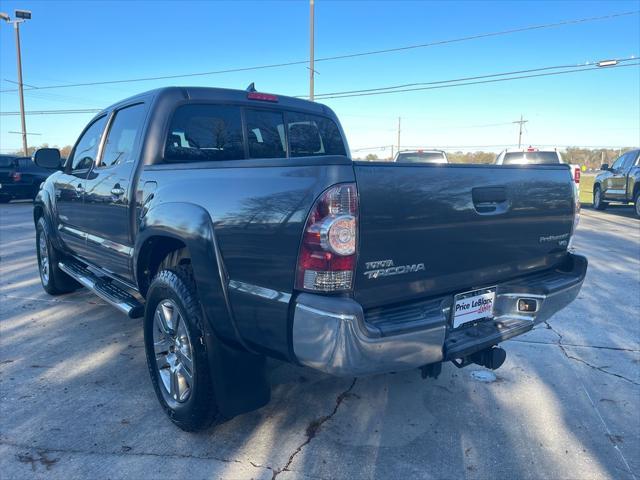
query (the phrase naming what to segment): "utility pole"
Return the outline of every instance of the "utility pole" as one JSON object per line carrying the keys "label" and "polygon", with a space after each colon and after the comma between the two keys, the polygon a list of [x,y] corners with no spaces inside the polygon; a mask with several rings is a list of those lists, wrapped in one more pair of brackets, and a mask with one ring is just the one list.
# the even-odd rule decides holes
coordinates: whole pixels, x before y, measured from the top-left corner
{"label": "utility pole", "polygon": [[314,64],[314,0],[310,0],[310,68],[310,94],[309,96],[311,101],[314,101],[314,77],[315,73]]}
{"label": "utility pole", "polygon": [[400,152],[401,132],[401,117],[398,117],[398,124],[397,143],[397,151]]}
{"label": "utility pole", "polygon": [[0,13],[0,19],[4,20],[9,23],[13,23],[15,32],[17,56],[17,74],[20,110],[21,122],[21,130],[23,150],[24,156],[28,156],[27,133],[26,126],[24,100],[23,86],[22,73],[21,54],[19,28],[19,24],[27,20],[31,19],[31,12],[24,10],[15,10],[15,18],[12,22],[8,14]]}
{"label": "utility pole", "polygon": [[527,120],[523,120],[523,116],[521,115],[520,119],[521,120],[512,122],[512,123],[517,124],[515,123],[519,124],[519,129],[518,146],[519,150],[521,147],[522,139],[522,135],[523,125],[529,121]]}
{"label": "utility pole", "polygon": [[20,106],[21,118],[22,143],[23,145],[23,155],[28,157],[28,151],[26,127],[25,110],[24,103],[23,84],[22,75],[21,52],[20,44],[19,25],[20,23],[16,21],[14,24],[15,35],[16,39],[17,57],[17,74]]}

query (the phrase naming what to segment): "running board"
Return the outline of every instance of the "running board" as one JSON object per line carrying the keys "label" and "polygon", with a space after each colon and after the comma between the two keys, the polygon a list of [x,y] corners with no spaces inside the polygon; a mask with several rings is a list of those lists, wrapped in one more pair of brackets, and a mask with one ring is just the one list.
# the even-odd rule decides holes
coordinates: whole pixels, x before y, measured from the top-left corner
{"label": "running board", "polygon": [[101,298],[132,318],[138,318],[143,316],[144,312],[144,305],[141,303],[132,295],[125,290],[119,287],[112,281],[108,279],[102,279],[83,266],[73,261],[58,262],[58,267],[85,287],[91,290]]}

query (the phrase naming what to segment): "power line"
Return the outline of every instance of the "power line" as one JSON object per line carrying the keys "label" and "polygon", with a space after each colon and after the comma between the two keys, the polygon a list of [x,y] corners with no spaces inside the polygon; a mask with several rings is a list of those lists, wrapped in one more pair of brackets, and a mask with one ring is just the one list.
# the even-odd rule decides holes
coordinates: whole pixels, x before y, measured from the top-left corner
{"label": "power line", "polygon": [[456,83],[451,84],[445,81],[447,84],[443,84],[426,87],[380,91],[376,91],[365,93],[347,94],[343,95],[339,94],[319,98],[320,95],[315,96],[321,100],[366,96],[389,94],[446,88],[458,87],[472,85],[502,82],[521,79],[560,75],[572,73],[577,73],[594,70],[598,70],[636,66],[640,65],[640,62],[620,65],[608,67],[599,67],[585,68],[544,73],[517,76],[487,80]]}
{"label": "power line", "polygon": [[[316,98],[326,97],[332,95],[341,95],[346,94],[371,92],[430,85],[459,82],[489,78],[514,75],[567,68],[586,68],[590,66],[595,66],[599,62],[590,62],[582,64],[572,64],[549,66],[504,72],[451,79],[445,80],[426,82],[418,82],[366,89],[337,92],[329,92],[316,95]],[[614,60],[619,63],[636,60],[639,58],[637,56]],[[305,95],[299,95],[295,98],[305,98]]]}
{"label": "power line", "polygon": [[[424,85],[431,85],[426,87],[408,88],[397,89],[401,86],[387,87],[381,87],[378,89],[369,89],[360,93],[349,93],[355,91],[335,92],[332,94],[320,94],[316,96],[325,99],[333,99],[407,92],[456,87],[499,82],[522,79],[576,73],[595,70],[605,70],[616,68],[636,66],[640,65],[640,61],[636,58],[631,57],[617,61],[621,62],[634,60],[637,62],[605,67],[589,67],[585,68],[581,65],[575,65],[569,70],[564,70],[557,72],[552,72],[515,76],[510,76],[506,78],[493,78],[497,76],[513,75],[514,72],[507,72],[492,74],[481,76],[465,77],[469,79],[476,79],[491,78],[487,80],[464,81],[464,79],[444,80],[421,83]],[[64,114],[98,113],[102,109],[69,109],[65,110],[48,110],[28,111],[24,113],[31,115]],[[531,72],[536,71],[540,71],[564,67],[554,66],[556,67],[542,67],[535,69],[522,70]],[[0,112],[1,116],[14,115],[18,115],[20,112]],[[394,90],[389,90],[392,88],[397,88]]]}
{"label": "power line", "polygon": [[[25,114],[30,115],[39,115],[62,114],[74,114],[97,113],[103,110],[101,109],[64,109],[62,110],[39,110],[25,111]],[[0,112],[0,116],[7,116],[18,115],[21,113],[17,111],[10,111],[8,112]]]}
{"label": "power line", "polygon": [[[324,57],[315,59],[316,63],[397,52],[462,42],[535,30],[545,29],[624,17],[639,14],[639,10],[606,15],[567,20],[553,23],[533,25],[500,31],[470,35],[456,38],[399,47]],[[302,60],[219,70],[203,72],[196,72],[181,74],[113,80],[66,84],[50,85],[37,87],[37,89],[51,89],[124,83],[128,83],[182,78],[230,73],[308,64],[308,59]],[[0,93],[16,92],[15,88],[6,90],[0,90]]]}

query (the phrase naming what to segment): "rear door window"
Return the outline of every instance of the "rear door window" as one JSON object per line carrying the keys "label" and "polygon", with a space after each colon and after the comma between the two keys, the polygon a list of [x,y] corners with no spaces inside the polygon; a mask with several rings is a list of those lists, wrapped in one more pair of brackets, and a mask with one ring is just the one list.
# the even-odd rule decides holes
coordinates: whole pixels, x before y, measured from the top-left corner
{"label": "rear door window", "polygon": [[264,110],[254,110],[248,109],[246,112],[246,118],[249,154],[249,158],[285,158],[287,155],[283,113],[274,111]]}
{"label": "rear door window", "polygon": [[235,160],[245,158],[243,140],[241,114],[239,107],[226,105],[197,105],[184,105],[178,108],[173,116],[165,146],[165,161],[174,163],[208,161]]}
{"label": "rear door window", "polygon": [[337,125],[330,119],[321,116],[292,112],[287,112],[287,118],[290,152],[291,157],[319,156],[332,155],[346,155],[346,152],[343,140]]}

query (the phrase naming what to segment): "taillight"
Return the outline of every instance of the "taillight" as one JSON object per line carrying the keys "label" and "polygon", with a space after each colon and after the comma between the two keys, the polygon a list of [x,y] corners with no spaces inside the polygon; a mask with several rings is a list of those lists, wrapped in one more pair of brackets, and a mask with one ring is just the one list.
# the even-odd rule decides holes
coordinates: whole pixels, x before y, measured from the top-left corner
{"label": "taillight", "polygon": [[331,292],[351,290],[356,263],[357,245],[357,220],[358,214],[357,191],[355,184],[340,184],[329,188],[317,199],[308,216],[305,226],[297,264],[296,289],[319,292]]}
{"label": "taillight", "polygon": [[581,171],[579,167],[578,167],[574,169],[574,181],[577,185],[578,184],[580,183]]}
{"label": "taillight", "polygon": [[22,178],[22,174],[19,172],[13,172],[11,176],[11,177],[14,182],[20,182]]}
{"label": "taillight", "polygon": [[579,223],[580,217],[580,213],[581,205],[579,197],[578,187],[577,184],[574,188],[574,217],[570,233],[570,236],[567,248],[572,249],[576,231]]}

